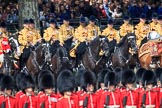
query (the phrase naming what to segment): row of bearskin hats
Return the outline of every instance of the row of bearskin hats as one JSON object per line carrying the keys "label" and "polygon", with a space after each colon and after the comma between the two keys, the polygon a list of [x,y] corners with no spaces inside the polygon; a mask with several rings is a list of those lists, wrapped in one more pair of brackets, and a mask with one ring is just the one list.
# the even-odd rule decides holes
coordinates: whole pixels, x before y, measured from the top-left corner
{"label": "row of bearskin hats", "polygon": [[144,86],[150,84],[157,85],[157,83],[159,80],[162,84],[162,68],[158,68],[154,71],[156,72],[150,71],[152,70],[147,70],[143,68],[138,69],[136,73],[133,71],[129,69],[128,70],[124,70],[124,72],[121,68],[117,68],[113,71],[115,72],[111,72],[111,71],[106,69],[101,71],[98,75],[98,83],[104,83],[106,87],[109,81],[109,85],[116,85],[120,83],[121,83],[125,86],[127,84],[137,83],[137,84],[141,83]]}
{"label": "row of bearskin hats", "polygon": [[[95,86],[97,81],[99,82],[97,83],[103,83],[106,85],[104,86],[112,85],[116,85],[120,83],[121,83],[124,85],[137,82],[136,83],[138,84],[140,81],[143,85],[144,86],[146,84],[151,84],[156,85],[158,80],[162,82],[162,68],[159,68],[154,72],[150,70],[146,70],[142,68],[139,69],[136,73],[136,74],[131,70],[127,70],[123,71],[122,69],[118,68],[116,68],[113,72],[107,69],[103,69],[98,75],[98,79],[96,79],[96,76],[93,72],[89,72],[84,70],[80,70],[77,74],[78,75],[73,75],[72,71],[66,70],[63,71],[58,75],[57,80],[57,88],[61,94],[62,94],[67,91],[73,91],[76,86],[79,86],[86,91],[87,85],[91,85],[91,84]],[[56,80],[55,80],[53,75],[51,72],[47,71],[41,71],[38,76],[38,87],[41,91],[48,88],[54,88]],[[27,75],[24,73],[19,73],[16,78],[16,87],[20,90],[24,90],[27,88],[33,88],[35,87],[35,83],[31,75]],[[8,75],[0,74],[0,88],[2,91],[6,89],[11,89],[11,90],[15,88],[14,78]]]}

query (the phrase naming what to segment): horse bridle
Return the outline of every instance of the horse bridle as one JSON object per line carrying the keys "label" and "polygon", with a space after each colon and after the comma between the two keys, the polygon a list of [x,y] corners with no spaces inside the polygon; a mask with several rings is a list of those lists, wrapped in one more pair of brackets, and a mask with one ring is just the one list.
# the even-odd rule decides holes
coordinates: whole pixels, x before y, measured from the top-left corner
{"label": "horse bridle", "polygon": [[[90,55],[89,58],[90,56],[95,63],[95,65],[99,65],[98,64],[102,59],[103,56],[102,56],[97,60],[93,57],[92,52],[90,46],[88,46],[88,50]],[[103,44],[103,41],[105,41],[105,38],[100,38],[100,41],[102,41],[100,44],[100,48]],[[105,52],[106,51],[102,52],[105,53]]]}
{"label": "horse bridle", "polygon": [[[51,64],[49,65],[49,62],[50,60],[49,61],[47,60],[49,56],[51,57],[51,55],[49,51],[49,44],[48,43],[45,43],[41,45],[43,46],[43,49],[42,50],[45,50],[44,54],[45,53],[45,55],[44,56],[45,56],[43,64],[40,66],[36,59],[37,56],[35,51],[33,51],[33,54],[34,54],[34,59],[33,59],[35,63],[37,68],[38,67],[39,70],[41,70],[44,67],[44,65],[46,65],[46,64],[49,65],[50,68],[51,68]],[[46,51],[44,46],[46,46],[46,48],[47,50]],[[47,55],[46,55],[47,54]],[[50,59],[51,59],[51,58]]]}
{"label": "horse bridle", "polygon": [[134,39],[135,41],[135,36],[129,36],[127,37],[129,42],[131,46],[131,49],[135,54],[136,50],[135,48],[137,48],[136,42],[134,41],[130,41]]}

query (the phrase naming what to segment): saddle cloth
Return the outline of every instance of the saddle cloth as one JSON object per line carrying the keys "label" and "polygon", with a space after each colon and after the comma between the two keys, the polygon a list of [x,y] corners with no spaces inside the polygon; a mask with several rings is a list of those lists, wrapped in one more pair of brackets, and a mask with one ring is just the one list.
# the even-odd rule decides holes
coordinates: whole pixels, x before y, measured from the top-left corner
{"label": "saddle cloth", "polygon": [[141,57],[145,54],[151,53],[150,54],[150,56],[161,56],[162,50],[162,42],[148,42],[144,44],[143,44],[139,50],[139,57]]}
{"label": "saddle cloth", "polygon": [[139,49],[139,53],[138,51],[139,58],[146,54],[150,53],[149,46],[149,44],[148,43],[144,43]]}
{"label": "saddle cloth", "polygon": [[161,56],[162,50],[162,42],[149,42],[150,50],[150,55],[153,56]]}

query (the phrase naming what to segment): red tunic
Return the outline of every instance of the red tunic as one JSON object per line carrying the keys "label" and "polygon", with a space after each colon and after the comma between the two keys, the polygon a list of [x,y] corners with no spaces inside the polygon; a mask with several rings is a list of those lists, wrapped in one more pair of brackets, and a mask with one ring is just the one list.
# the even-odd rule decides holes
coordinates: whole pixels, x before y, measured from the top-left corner
{"label": "red tunic", "polygon": [[56,108],[56,104],[58,100],[56,95],[53,93],[51,95],[47,95],[43,92],[39,92],[38,96],[37,97],[38,101],[37,102],[37,108],[41,108],[42,103],[46,104],[45,105],[45,108]]}
{"label": "red tunic", "polygon": [[88,97],[88,103],[87,108],[97,108],[97,98],[96,94],[92,93],[94,94],[88,94],[85,92],[81,94],[80,93],[79,100],[79,108],[83,108],[83,104],[86,97]]}
{"label": "red tunic", "polygon": [[6,97],[3,95],[1,95],[0,98],[0,108],[1,108],[3,102],[5,102],[6,107],[4,108],[16,108],[15,102],[15,98],[10,96]]}
{"label": "red tunic", "polygon": [[146,93],[146,97],[145,104],[147,107],[149,104],[150,107],[153,106],[153,108],[159,108],[158,105],[159,105],[159,101],[157,93],[157,91],[145,91],[147,92],[144,91],[140,94],[139,99],[139,108],[142,106],[142,100],[144,93]]}
{"label": "red tunic", "polygon": [[162,106],[162,88],[160,88],[159,95],[159,108]]}
{"label": "red tunic", "polygon": [[97,108],[99,108],[99,107],[101,96],[104,91],[104,90],[100,88],[101,89],[97,90],[95,94],[96,94],[97,98]]}
{"label": "red tunic", "polygon": [[57,108],[78,108],[78,104],[77,100],[74,99],[76,99],[75,96],[72,96],[69,98],[62,97],[58,99]]}
{"label": "red tunic", "polygon": [[109,96],[109,101],[108,106],[117,106],[114,108],[118,108],[116,107],[120,108],[120,99],[121,101],[120,96],[120,92],[117,90],[113,91],[115,92],[104,91],[101,96],[100,103],[98,108],[104,108],[104,106],[106,102],[106,97]]}
{"label": "red tunic", "polygon": [[123,108],[124,107],[122,102],[123,102],[125,95],[127,97],[126,106],[136,106],[138,108],[138,104],[139,96],[138,92],[135,90],[131,90],[127,91],[129,90],[125,90],[121,92],[121,108]]}
{"label": "red tunic", "polygon": [[19,108],[18,105],[20,97],[20,96],[24,94],[22,91],[18,91],[20,92],[17,92],[15,96],[16,100],[16,108]]}
{"label": "red tunic", "polygon": [[1,39],[0,52],[0,54],[3,54],[3,51],[10,50],[11,50],[10,44],[9,43],[8,38],[5,37]]}
{"label": "red tunic", "polygon": [[22,94],[24,95],[21,95],[19,99],[19,103],[18,107],[21,108],[23,108],[26,103],[28,103],[28,108],[37,108],[37,97],[33,95],[29,96],[26,95],[26,94]]}

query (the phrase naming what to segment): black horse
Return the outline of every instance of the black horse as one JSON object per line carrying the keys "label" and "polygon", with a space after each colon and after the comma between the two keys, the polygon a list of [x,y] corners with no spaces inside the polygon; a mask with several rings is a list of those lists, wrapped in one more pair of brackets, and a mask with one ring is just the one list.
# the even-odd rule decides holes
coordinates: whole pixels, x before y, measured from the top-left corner
{"label": "black horse", "polygon": [[52,49],[56,48],[55,49],[55,53],[53,54],[51,55],[53,55],[51,61],[52,68],[52,72],[55,74],[59,74],[60,71],[64,69],[68,69],[71,70],[72,68],[72,63],[71,65],[67,50],[66,49],[64,46],[56,45],[54,48],[54,45]]}
{"label": "black horse", "polygon": [[[80,56],[81,58],[80,59],[81,63],[80,61],[80,66],[84,67],[87,70],[93,72],[98,73],[101,68],[103,68],[103,65],[107,64],[105,63],[106,64],[102,64],[102,59],[103,61],[104,57],[109,57],[110,52],[109,51],[109,43],[107,37],[103,36],[99,36],[95,38],[94,38],[85,49],[85,51],[83,55],[81,56]],[[101,56],[99,55],[100,51],[103,51],[103,55]]]}
{"label": "black horse", "polygon": [[[116,45],[114,52],[111,57],[112,63],[112,65],[113,69],[117,67],[122,67],[124,69],[129,67],[133,67],[132,68],[137,65],[137,59],[138,57],[136,56],[137,52],[136,37],[134,33],[130,33],[128,34],[124,37],[122,39],[119,43],[119,44]],[[131,52],[133,53],[130,53]]]}
{"label": "black horse", "polygon": [[[23,62],[25,62],[25,68],[24,66],[23,71],[25,70],[27,74],[28,73],[32,75],[35,75],[36,74],[41,70],[45,68],[46,65],[47,67],[48,63],[50,66],[51,59],[51,55],[49,49],[49,44],[47,43],[40,43],[36,45],[31,48],[28,49],[30,53],[29,52],[29,57],[26,59],[28,60]],[[27,54],[25,55],[28,56]]]}

